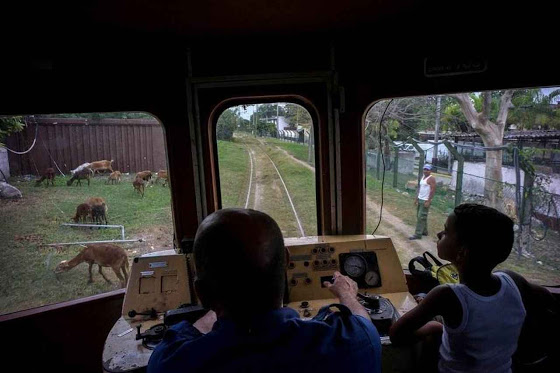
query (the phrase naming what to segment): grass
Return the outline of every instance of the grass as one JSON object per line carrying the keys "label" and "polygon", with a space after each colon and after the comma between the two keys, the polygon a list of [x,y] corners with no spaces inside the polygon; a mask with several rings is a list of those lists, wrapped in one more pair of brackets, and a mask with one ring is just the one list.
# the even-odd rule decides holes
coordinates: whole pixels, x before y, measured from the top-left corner
{"label": "grass", "polygon": [[[265,149],[276,165],[285,182],[306,235],[317,235],[317,228],[315,175],[313,171],[285,156],[283,152],[274,147],[267,144]],[[293,144],[285,143],[288,145],[302,146],[297,144]],[[288,149],[289,154],[295,155]],[[302,235],[298,231],[296,236]],[[293,219],[292,216],[287,219]]]}
{"label": "grass", "polygon": [[294,143],[272,138],[266,138],[265,140],[267,144],[277,146],[287,151],[291,155],[297,159],[308,163],[309,149],[307,144]]}
{"label": "grass", "polygon": [[[417,208],[414,202],[416,194],[414,190],[404,190],[405,180],[415,180],[414,174],[410,176],[399,174],[399,181],[398,185],[402,185],[401,189],[397,189],[393,188],[393,184],[392,173],[386,173],[383,194],[383,208],[399,218],[405,223],[411,227],[411,235],[413,234],[416,223],[416,214]],[[428,230],[431,235],[434,235],[442,229],[448,214],[452,211],[453,205],[450,203],[448,194],[440,186],[436,191],[428,217]],[[381,203],[381,189],[382,181],[376,179],[376,173],[372,170],[368,170],[366,174],[366,193],[371,199],[379,204]],[[372,232],[376,225],[379,217],[368,215],[366,218],[368,232]]]}
{"label": "grass", "polygon": [[94,229],[62,227],[61,223],[70,222],[77,205],[94,196],[104,197],[108,206],[108,220],[110,224],[125,225],[126,239],[137,238],[147,239],[145,243],[123,244],[131,257],[149,250],[172,247],[172,223],[169,188],[156,185],[147,188],[143,199],[134,191],[130,178],[125,177],[120,185],[105,185],[106,177],[96,177],[89,186],[66,186],[66,178],[57,177],[54,187],[35,187],[33,181],[22,181],[12,180],[13,185],[22,191],[24,198],[16,201],[0,200],[0,227],[0,251],[4,259],[0,262],[0,314],[97,294],[118,288],[118,281],[112,270],[105,268],[104,273],[113,280],[113,285],[107,284],[97,272],[97,265],[94,269],[94,284],[87,285],[88,265],[82,264],[71,270],[56,277],[52,270],[61,261],[73,258],[81,249],[79,245],[64,246],[59,250],[45,245],[53,243],[116,239],[120,239],[120,229]]}
{"label": "grass", "polygon": [[[509,269],[519,273],[534,282],[545,285],[560,285],[560,233],[550,230],[543,241],[532,241],[530,251],[533,257],[518,257],[515,247],[508,259],[496,268],[500,269]],[[407,176],[399,174],[399,180],[398,184],[402,189],[393,189],[393,174],[387,172],[385,176],[384,193],[384,208],[410,226],[410,234],[413,234],[416,223],[416,207],[414,203],[415,191],[404,191],[405,180],[415,180],[414,175]],[[438,186],[428,217],[428,230],[431,236],[442,230],[448,215],[454,210],[454,192]],[[375,170],[368,170],[366,177],[367,195],[379,204],[381,200],[381,180],[377,180]],[[372,233],[379,216],[367,215],[367,231]],[[402,263],[405,267],[409,263]]]}
{"label": "grass", "polygon": [[247,149],[244,145],[243,140],[235,137],[232,141],[218,141],[218,148],[219,170],[222,205],[223,208],[234,207],[245,207],[246,192],[248,185],[250,169],[250,163]]}

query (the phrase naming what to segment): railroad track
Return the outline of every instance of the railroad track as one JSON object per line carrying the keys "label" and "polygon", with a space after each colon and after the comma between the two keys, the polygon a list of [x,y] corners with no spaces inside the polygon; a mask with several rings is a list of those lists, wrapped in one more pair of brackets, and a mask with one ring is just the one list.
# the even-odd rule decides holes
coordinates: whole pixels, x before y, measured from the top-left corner
{"label": "railroad track", "polygon": [[[256,191],[258,185],[256,169],[258,165],[256,153],[258,152],[264,155],[274,170],[281,183],[283,191],[287,197],[291,210],[294,216],[298,231],[301,236],[305,236],[305,232],[302,224],[287,186],[277,166],[266,150],[266,145],[257,139],[257,143],[246,141],[246,148],[249,156],[250,164],[250,174],[245,204],[245,208],[254,207],[259,204],[257,200],[259,198],[263,198]],[[252,206],[250,205],[251,195],[252,193],[254,196]]]}

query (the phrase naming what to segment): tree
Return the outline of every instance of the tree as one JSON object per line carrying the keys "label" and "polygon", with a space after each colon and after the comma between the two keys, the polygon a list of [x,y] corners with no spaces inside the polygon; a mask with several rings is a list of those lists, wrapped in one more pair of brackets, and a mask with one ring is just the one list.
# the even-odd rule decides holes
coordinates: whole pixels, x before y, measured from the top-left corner
{"label": "tree", "polygon": [[515,124],[518,129],[540,129],[547,130],[560,128],[560,110],[553,104],[560,95],[560,89],[556,89],[547,95],[542,93],[541,89],[529,89],[525,90],[520,90],[516,91],[512,99],[513,107],[510,111],[508,122]]}
{"label": "tree", "polygon": [[8,117],[0,117],[0,146],[3,146],[3,140],[11,134],[23,130],[26,125],[24,117],[18,116],[12,116]]}
{"label": "tree", "polygon": [[[506,91],[483,92],[479,95],[471,96],[465,93],[449,95],[457,100],[468,123],[477,133],[483,141],[485,147],[498,147],[503,145],[503,139],[506,123],[514,92],[513,90],[504,90]],[[485,199],[489,205],[495,208],[500,208],[501,204],[499,200],[502,181],[502,150],[494,150],[492,151],[486,151],[486,163],[485,174],[484,195]]]}
{"label": "tree", "polygon": [[238,108],[229,108],[222,113],[218,119],[216,129],[216,135],[218,140],[224,140],[229,141],[232,139],[234,131],[237,129],[239,123]]}
{"label": "tree", "polygon": [[285,116],[286,118],[292,126],[296,127],[299,125],[309,130],[312,124],[312,120],[311,116],[307,110],[303,107],[299,105],[291,103],[287,103],[285,106]]}

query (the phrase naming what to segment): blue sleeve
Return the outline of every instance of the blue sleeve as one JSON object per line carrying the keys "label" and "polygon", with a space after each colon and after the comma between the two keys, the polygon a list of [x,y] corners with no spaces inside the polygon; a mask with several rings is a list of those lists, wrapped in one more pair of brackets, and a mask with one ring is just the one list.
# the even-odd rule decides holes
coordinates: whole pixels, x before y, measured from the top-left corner
{"label": "blue sleeve", "polygon": [[174,354],[177,349],[181,347],[185,343],[197,339],[203,335],[202,333],[191,324],[185,321],[183,321],[173,326],[166,331],[163,339],[154,350],[149,360],[147,370],[148,373],[160,373],[168,371],[162,361]]}
{"label": "blue sleeve", "polygon": [[352,314],[349,312],[336,312],[327,317],[323,322],[330,325],[332,334],[327,343],[338,343],[342,342],[342,345],[336,345],[338,360],[348,360],[344,363],[353,371],[358,372],[381,373],[381,341],[377,330],[371,320],[365,318],[361,316]]}

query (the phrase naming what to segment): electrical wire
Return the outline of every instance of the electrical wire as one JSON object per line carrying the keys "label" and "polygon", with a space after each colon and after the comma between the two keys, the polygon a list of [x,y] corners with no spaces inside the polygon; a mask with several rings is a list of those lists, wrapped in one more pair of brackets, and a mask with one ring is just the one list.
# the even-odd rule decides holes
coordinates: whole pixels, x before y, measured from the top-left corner
{"label": "electrical wire", "polygon": [[38,131],[38,123],[36,123],[35,134],[33,142],[29,149],[28,149],[25,151],[21,152],[15,151],[5,146],[3,147],[14,154],[23,155],[27,153],[32,150],[35,145],[37,139]]}
{"label": "electrical wire", "polygon": [[378,223],[376,227],[372,233],[373,236],[380,225],[382,218],[382,214],[384,199],[384,186],[385,174],[386,170],[384,157],[382,145],[381,127],[383,123],[383,120],[387,111],[387,110],[394,99],[391,99],[387,105],[380,119],[379,126],[379,146],[383,167],[382,179],[381,192],[381,197],[380,214]]}

